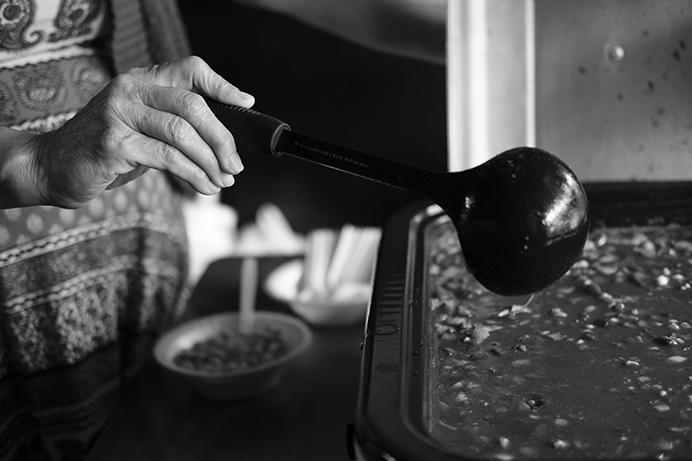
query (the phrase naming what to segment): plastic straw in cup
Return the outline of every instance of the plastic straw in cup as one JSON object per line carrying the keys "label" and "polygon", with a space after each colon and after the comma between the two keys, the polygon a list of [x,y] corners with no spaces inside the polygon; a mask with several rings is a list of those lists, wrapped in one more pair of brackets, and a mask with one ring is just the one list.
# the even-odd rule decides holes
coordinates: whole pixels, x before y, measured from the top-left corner
{"label": "plastic straw in cup", "polygon": [[306,292],[318,297],[325,296],[327,292],[326,277],[327,272],[332,256],[336,240],[336,235],[331,229],[317,229],[312,231],[308,234],[305,259],[303,288]]}
{"label": "plastic straw in cup", "polygon": [[342,282],[343,275],[346,270],[354,251],[357,246],[360,234],[360,230],[353,225],[347,224],[341,228],[338,234],[336,246],[334,253],[329,265],[326,280],[328,287],[333,290],[337,288]]}

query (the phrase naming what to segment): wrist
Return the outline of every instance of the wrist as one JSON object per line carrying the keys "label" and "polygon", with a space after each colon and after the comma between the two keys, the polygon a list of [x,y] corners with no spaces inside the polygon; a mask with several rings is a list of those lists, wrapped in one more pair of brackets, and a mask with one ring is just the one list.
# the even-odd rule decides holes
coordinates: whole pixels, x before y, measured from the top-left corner
{"label": "wrist", "polygon": [[36,133],[26,132],[5,128],[0,128],[0,208],[22,207],[48,204],[44,199],[41,184],[45,181],[41,180],[37,161],[41,135]]}

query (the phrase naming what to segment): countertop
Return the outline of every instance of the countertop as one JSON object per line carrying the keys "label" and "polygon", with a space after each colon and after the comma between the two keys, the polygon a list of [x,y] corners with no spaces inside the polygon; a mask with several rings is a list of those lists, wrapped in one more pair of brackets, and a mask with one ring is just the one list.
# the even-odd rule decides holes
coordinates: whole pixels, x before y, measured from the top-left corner
{"label": "countertop", "polygon": [[[309,349],[290,365],[280,384],[263,394],[244,401],[212,401],[194,394],[188,386],[164,372],[149,354],[140,370],[125,384],[117,405],[88,459],[92,461],[121,460],[229,460],[347,460],[347,426],[354,418],[357,394],[363,324],[339,328],[313,328],[314,339]],[[212,263],[194,290],[190,300],[191,316],[235,309],[240,260],[229,258]],[[257,299],[258,309],[290,312],[288,307],[271,301],[260,288]],[[260,261],[260,279],[265,276],[286,258],[272,258]]]}

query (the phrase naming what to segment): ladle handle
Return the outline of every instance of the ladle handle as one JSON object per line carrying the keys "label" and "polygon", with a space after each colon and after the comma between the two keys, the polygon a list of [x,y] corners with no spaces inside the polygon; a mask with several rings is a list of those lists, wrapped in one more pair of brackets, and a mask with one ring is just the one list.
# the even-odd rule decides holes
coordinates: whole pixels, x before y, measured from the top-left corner
{"label": "ladle handle", "polygon": [[276,148],[281,133],[286,130],[290,131],[289,125],[278,119],[254,110],[232,105],[224,104],[207,98],[208,105],[217,118],[228,128],[232,131],[237,148],[241,154],[247,153],[264,155],[277,156],[281,155]]}
{"label": "ladle handle", "polygon": [[419,169],[313,138],[291,131],[289,125],[273,117],[254,110],[224,104],[209,100],[208,105],[220,121],[233,133],[237,149],[241,154],[248,153],[275,156],[286,154],[306,160],[334,169],[402,189],[412,190],[428,196],[435,196],[436,181],[441,175],[440,173]]}

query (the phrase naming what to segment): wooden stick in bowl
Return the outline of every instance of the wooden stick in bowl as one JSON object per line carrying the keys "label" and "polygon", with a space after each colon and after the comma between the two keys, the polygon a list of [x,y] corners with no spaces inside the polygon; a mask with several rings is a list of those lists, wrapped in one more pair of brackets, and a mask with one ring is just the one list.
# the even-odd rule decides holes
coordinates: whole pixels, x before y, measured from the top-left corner
{"label": "wooden stick in bowl", "polygon": [[240,290],[240,299],[238,329],[241,334],[249,334],[253,331],[255,312],[255,303],[258,279],[258,262],[256,258],[252,257],[243,257],[241,265]]}

